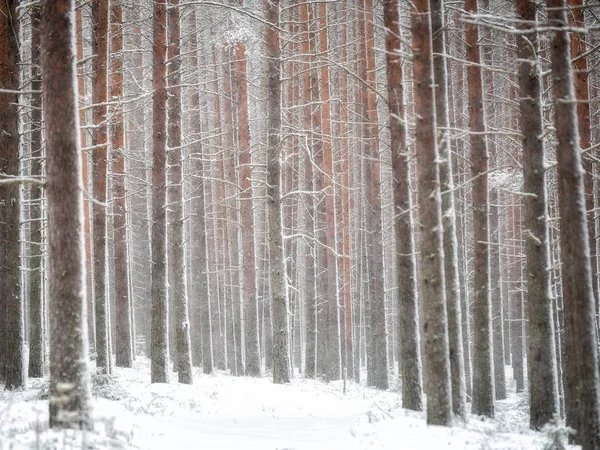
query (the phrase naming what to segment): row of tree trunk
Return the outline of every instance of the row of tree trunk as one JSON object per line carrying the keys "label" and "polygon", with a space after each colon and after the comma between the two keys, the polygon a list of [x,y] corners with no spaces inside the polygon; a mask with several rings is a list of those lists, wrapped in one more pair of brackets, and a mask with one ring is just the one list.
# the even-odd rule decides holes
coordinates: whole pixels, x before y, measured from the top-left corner
{"label": "row of tree trunk", "polygon": [[[496,400],[506,397],[505,365],[511,362],[518,392],[528,385],[532,428],[540,428],[563,410],[584,449],[600,448],[597,343],[597,273],[592,159],[581,156],[580,148],[593,151],[587,45],[582,36],[587,23],[582,2],[570,0],[572,35],[565,0],[549,0],[546,10],[551,42],[542,42],[534,1],[517,0],[509,34],[501,35],[491,15],[503,2],[466,0],[460,15],[439,0],[417,0],[408,9],[391,0],[378,7],[370,0],[339,4],[266,1],[260,6],[237,1],[214,6],[180,5],[178,0],[133,4],[97,0],[77,7],[64,0],[20,9],[11,1],[0,2],[0,288],[0,379],[9,390],[25,385],[25,342],[29,345],[29,376],[43,376],[46,338],[50,344],[51,425],[90,427],[87,323],[98,373],[110,374],[114,353],[116,366],[131,367],[139,350],[149,350],[152,382],[168,382],[170,355],[181,383],[193,383],[192,365],[255,376],[271,370],[274,382],[289,383],[295,368],[309,377],[360,379],[365,366],[369,386],[389,388],[391,362],[398,361],[404,407],[420,411],[426,393],[428,423],[450,425],[454,416],[466,421],[468,399],[473,413],[493,418]],[[550,173],[544,136],[550,119],[555,118],[556,171]],[[446,23],[464,21],[464,36],[449,37]],[[30,61],[30,90],[23,88],[23,59]],[[549,57],[552,79],[543,79],[543,51]],[[499,35],[517,48],[494,48]],[[28,53],[20,49],[19,35],[31,43]],[[207,39],[214,30],[224,33],[221,41]],[[140,37],[152,29],[151,47]],[[151,5],[152,27],[143,17]],[[29,101],[26,113],[18,108],[22,99]],[[544,110],[543,101],[553,101],[553,111]],[[559,228],[547,218],[558,217]]]}

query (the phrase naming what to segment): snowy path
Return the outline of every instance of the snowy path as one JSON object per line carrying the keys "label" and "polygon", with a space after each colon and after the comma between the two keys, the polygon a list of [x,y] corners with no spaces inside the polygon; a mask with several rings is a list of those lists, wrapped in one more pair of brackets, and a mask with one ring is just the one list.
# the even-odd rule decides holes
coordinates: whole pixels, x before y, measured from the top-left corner
{"label": "snowy path", "polygon": [[398,393],[377,391],[349,382],[347,393],[343,393],[341,382],[327,384],[314,380],[294,379],[290,385],[273,385],[269,378],[234,377],[226,374],[205,375],[196,370],[194,384],[189,386],[177,384],[175,375],[169,384],[149,384],[149,361],[137,360],[135,369],[117,369],[109,383],[96,385],[94,392],[95,433],[47,431],[47,401],[38,395],[48,381],[33,379],[29,390],[14,394],[0,391],[0,449],[124,449],[172,450],[183,449],[224,450],[437,450],[441,448],[456,450],[541,450],[548,441],[546,436],[528,429],[527,405],[524,397],[513,394],[508,400],[498,402],[496,420],[486,420],[472,416],[468,424],[457,424],[451,428],[427,426],[424,413],[402,410]]}

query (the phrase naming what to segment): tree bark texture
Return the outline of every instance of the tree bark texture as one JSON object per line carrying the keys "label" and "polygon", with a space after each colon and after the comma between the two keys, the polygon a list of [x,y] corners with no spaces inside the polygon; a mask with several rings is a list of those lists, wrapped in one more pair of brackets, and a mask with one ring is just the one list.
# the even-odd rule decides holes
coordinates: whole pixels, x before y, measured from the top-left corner
{"label": "tree bark texture", "polygon": [[272,26],[267,25],[265,33],[265,39],[267,58],[268,125],[267,150],[267,183],[268,229],[270,276],[271,300],[273,327],[273,383],[288,383],[291,379],[288,342],[288,313],[287,294],[285,274],[285,261],[283,251],[283,236],[281,210],[281,164],[280,160],[281,146],[281,53],[279,33],[275,27],[279,27],[279,0],[265,0],[266,14],[265,18]]}
{"label": "tree bark texture", "polygon": [[[127,215],[125,181],[125,147],[123,113],[122,105],[116,105],[113,110],[110,132],[112,159],[113,222],[114,234],[115,305],[116,329],[115,341],[116,353],[115,364],[120,367],[132,367],[133,363],[132,329],[129,278],[129,261],[127,245]],[[123,97],[123,25],[122,8],[119,2],[111,3],[111,56],[112,60],[111,69],[111,97],[113,101],[120,101]]]}
{"label": "tree bark texture", "polygon": [[555,99],[555,123],[558,141],[557,152],[558,174],[558,193],[560,217],[560,234],[565,322],[565,368],[565,388],[567,424],[577,431],[575,438],[583,450],[600,449],[600,392],[593,291],[587,219],[584,191],[584,178],[579,145],[580,139],[578,127],[570,52],[570,42],[565,0],[547,0],[549,25],[555,29],[550,45],[553,91]]}
{"label": "tree bark texture", "polygon": [[245,47],[244,42],[237,42],[234,49],[236,61],[234,68],[235,85],[237,90],[238,104],[237,112],[238,130],[240,194],[242,250],[243,286],[244,333],[245,355],[245,374],[249,376],[261,376],[261,363],[258,326],[258,304],[256,292],[256,272],[254,210],[252,179],[252,164],[250,148],[250,132],[248,116],[248,89]]}
{"label": "tree bark texture", "polygon": [[92,0],[92,52],[95,56],[93,62],[92,101],[94,105],[93,112],[93,124],[96,126],[92,141],[94,148],[92,155],[93,197],[97,201],[93,205],[93,274],[96,339],[95,338],[97,356],[96,363],[98,371],[109,374],[109,365],[110,349],[108,345],[108,304],[106,288],[106,253],[107,249],[106,236],[106,212],[107,186],[107,149],[108,145],[107,132],[107,104],[108,48],[109,0]]}
{"label": "tree bark texture", "polygon": [[152,265],[151,298],[152,302],[151,321],[151,382],[156,383],[163,383],[168,382],[168,340],[167,317],[168,313],[167,296],[166,237],[166,158],[167,118],[166,114],[167,102],[166,69],[167,45],[167,5],[166,0],[155,0],[153,10],[153,126],[152,211],[152,234],[151,238],[152,254]]}
{"label": "tree bark texture", "polygon": [[367,83],[362,83],[359,92],[364,124],[362,124],[365,191],[366,218],[365,223],[368,261],[367,265],[369,314],[367,368],[367,384],[383,390],[389,388],[387,325],[385,306],[382,230],[381,181],[381,174],[379,144],[379,127],[377,115],[375,57],[374,17],[372,0],[358,0],[363,9],[359,13],[359,52],[365,60],[360,62],[359,75]]}
{"label": "tree bark texture", "polygon": [[[519,62],[520,113],[523,142],[524,210],[526,269],[527,288],[526,293],[529,312],[528,328],[529,332],[528,371],[530,402],[530,426],[535,429],[540,429],[551,420],[558,411],[558,389],[550,272],[549,243],[547,199],[544,160],[545,151],[543,137],[543,107],[541,92],[541,69],[537,58],[538,44],[536,33],[517,39]],[[535,1],[521,0],[516,4],[517,16],[522,22],[518,25],[521,30],[531,30],[537,18]]]}
{"label": "tree bark texture", "polygon": [[[0,354],[0,380],[4,379],[6,389],[11,390],[24,387],[26,382],[23,315],[24,309],[21,288],[19,228],[20,224],[20,190],[19,183],[0,185],[0,262],[0,330]],[[19,24],[16,0],[0,1],[0,89],[19,90]],[[0,93],[0,176],[19,176],[19,132],[18,93]]]}
{"label": "tree bark texture", "polygon": [[444,0],[430,0],[431,14],[431,26],[434,80],[435,84],[435,98],[438,150],[440,159],[439,170],[442,210],[445,286],[447,304],[449,355],[450,363],[453,413],[463,420],[467,419],[465,374],[464,365],[462,329],[461,292],[458,267],[458,246],[456,232],[456,226],[453,173],[449,131],[448,91],[447,93],[448,77],[445,57],[446,53],[446,44],[444,10]]}
{"label": "tree bark texture", "polygon": [[394,181],[394,209],[396,216],[394,222],[395,230],[396,274],[398,310],[398,356],[400,377],[402,384],[402,404],[403,408],[419,411],[423,409],[421,362],[418,315],[415,250],[412,213],[412,201],[410,185],[409,149],[406,143],[406,134],[402,64],[400,55],[401,39],[398,6],[398,0],[384,0],[384,18],[386,31],[386,52],[390,122],[390,135],[392,151],[392,170]]}
{"label": "tree bark texture", "polygon": [[74,36],[75,24],[74,5],[72,0],[44,0],[41,7],[42,29],[42,65],[47,158],[46,157],[48,212],[50,346],[50,377],[49,422],[51,428],[74,428],[91,429],[93,425],[91,413],[91,400],[85,291],[86,293],[83,216],[83,190],[81,172],[81,153],[79,143],[79,127],[76,85],[76,65]]}
{"label": "tree bark texture", "polygon": [[431,24],[429,18],[429,0],[416,0],[411,11],[414,93],[416,123],[417,169],[420,237],[420,275],[421,297],[424,311],[425,349],[425,390],[427,397],[427,424],[444,425],[451,425],[452,417],[452,392],[451,388],[446,298],[444,270],[444,254],[442,230],[441,203],[438,162],[439,158],[436,137],[436,116],[433,83]]}
{"label": "tree bark texture", "polygon": [[168,109],[168,153],[169,179],[168,197],[170,224],[169,258],[168,262],[173,284],[171,291],[170,306],[174,310],[176,350],[176,361],[179,383],[193,384],[187,285],[185,270],[184,239],[184,217],[182,184],[183,178],[182,154],[181,119],[181,54],[180,48],[181,41],[179,0],[169,0],[168,21],[169,34],[168,57],[169,62],[168,75],[169,88]]}
{"label": "tree bark texture", "polygon": [[[467,22],[465,26],[466,40],[466,56],[470,64],[468,68],[469,121],[471,153],[473,218],[474,248],[474,281],[473,322],[474,349],[473,354],[473,398],[472,411],[475,414],[494,418],[495,398],[492,330],[491,323],[491,307],[489,287],[489,263],[488,196],[488,155],[486,139],[484,135],[485,125],[478,25]],[[471,14],[478,14],[478,0],[465,0],[465,10]]]}
{"label": "tree bark texture", "polygon": [[[29,314],[29,377],[42,377],[44,373],[44,333],[45,329],[44,316],[43,268],[42,255],[44,250],[42,233],[44,212],[42,204],[44,192],[42,187],[38,185],[31,185],[31,191],[30,220],[31,218],[30,247],[31,256],[30,263]],[[43,149],[42,144],[42,83],[40,43],[41,29],[41,23],[40,6],[33,8],[31,13],[32,33],[31,56],[32,60],[31,77],[31,89],[40,93],[32,94],[31,101],[32,110],[31,115],[31,177],[42,176]]]}

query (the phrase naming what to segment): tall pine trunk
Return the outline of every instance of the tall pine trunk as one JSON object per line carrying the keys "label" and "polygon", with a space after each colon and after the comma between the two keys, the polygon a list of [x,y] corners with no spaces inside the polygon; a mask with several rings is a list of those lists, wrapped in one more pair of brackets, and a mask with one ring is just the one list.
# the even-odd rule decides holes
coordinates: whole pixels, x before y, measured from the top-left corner
{"label": "tall pine trunk", "polygon": [[[485,127],[478,24],[467,22],[465,26],[468,66],[469,117],[472,175],[473,179],[472,186],[474,248],[474,275],[473,326],[474,339],[473,370],[473,396],[472,413],[493,418],[495,406],[493,351],[491,320],[491,310],[489,278],[488,181],[488,156]],[[477,0],[466,0],[465,9],[468,13],[477,14],[478,10]]]}
{"label": "tall pine trunk", "polygon": [[155,0],[153,18],[153,143],[152,194],[152,234],[151,238],[152,254],[152,270],[151,293],[152,306],[151,317],[151,382],[156,383],[163,383],[168,382],[168,371],[167,288],[166,243],[166,151],[167,125],[166,109],[167,101],[166,72],[167,40],[167,7],[166,0]]}
{"label": "tall pine trunk", "polygon": [[83,212],[83,190],[81,172],[81,152],[79,142],[79,126],[77,100],[74,34],[75,26],[74,4],[72,0],[44,0],[41,7],[42,29],[42,73],[46,124],[47,172],[49,265],[50,359],[50,382],[49,423],[51,428],[92,428],[90,379],[86,314]]}
{"label": "tall pine trunk", "polygon": [[424,313],[425,345],[425,391],[427,395],[427,424],[444,425],[451,425],[452,417],[452,393],[451,389],[445,278],[444,273],[444,255],[442,227],[440,184],[438,163],[439,159],[436,137],[436,115],[435,108],[431,29],[428,0],[417,0],[411,12],[411,20],[415,113],[416,119],[417,172],[420,236],[420,286]]}
{"label": "tall pine trunk", "polygon": [[569,49],[570,42],[565,0],[547,0],[549,25],[554,29],[550,47],[553,87],[555,102],[555,122],[557,137],[558,191],[560,218],[560,240],[561,250],[565,323],[565,382],[566,386],[565,393],[567,424],[577,431],[575,439],[585,450],[600,449],[600,392],[593,291],[588,231],[584,192],[584,179],[579,144],[580,140],[573,82],[573,74]]}
{"label": "tall pine trunk", "polygon": [[285,263],[283,251],[283,236],[281,210],[281,164],[280,160],[281,146],[281,52],[278,29],[279,25],[279,0],[265,0],[267,23],[265,33],[265,38],[267,57],[267,102],[268,106],[267,143],[267,185],[268,231],[271,298],[273,329],[273,383],[288,383],[291,379],[288,343],[288,310],[285,273]]}
{"label": "tall pine trunk", "polygon": [[[527,288],[526,293],[529,312],[528,328],[529,332],[528,373],[530,401],[530,426],[535,429],[540,429],[551,420],[558,411],[558,391],[550,272],[549,243],[547,199],[544,160],[545,154],[543,135],[543,106],[541,92],[541,72],[537,54],[537,33],[527,34],[527,39],[518,38],[519,78],[521,131],[523,135],[523,171],[525,196],[524,219],[525,227],[528,231],[525,236],[525,248],[527,263]],[[535,3],[529,0],[520,0],[517,4],[517,14],[520,21],[519,28],[526,31],[532,30],[537,18]]]}
{"label": "tall pine trunk", "polygon": [[[18,183],[0,184],[0,261],[0,334],[0,354],[0,380],[4,379],[6,389],[11,390],[24,387],[26,382],[24,336],[24,307],[21,293],[20,252],[19,230],[20,226],[20,188]],[[18,109],[19,97],[16,92],[19,88],[19,23],[17,10],[18,0],[8,0],[0,3],[0,76],[0,87],[14,92],[0,93],[0,173],[7,177],[19,176],[19,114]]]}
{"label": "tall pine trunk", "polygon": [[416,275],[415,247],[413,234],[412,203],[410,184],[409,149],[406,142],[406,136],[402,64],[400,55],[401,41],[398,5],[398,0],[384,0],[384,19],[386,31],[386,50],[390,123],[390,135],[392,151],[392,172],[394,180],[394,192],[396,272],[398,307],[398,356],[400,377],[402,384],[402,404],[404,408],[420,411],[423,407],[422,391],[421,357],[419,339]]}
{"label": "tall pine trunk", "polygon": [[466,401],[466,391],[462,331],[461,288],[459,280],[458,261],[458,246],[456,232],[456,225],[452,160],[449,131],[449,119],[447,86],[448,80],[446,61],[446,44],[444,10],[444,0],[430,0],[431,12],[431,24],[435,96],[438,148],[440,160],[439,171],[442,207],[442,215],[445,285],[448,320],[448,335],[452,393],[452,405],[454,414],[463,420],[467,418]]}

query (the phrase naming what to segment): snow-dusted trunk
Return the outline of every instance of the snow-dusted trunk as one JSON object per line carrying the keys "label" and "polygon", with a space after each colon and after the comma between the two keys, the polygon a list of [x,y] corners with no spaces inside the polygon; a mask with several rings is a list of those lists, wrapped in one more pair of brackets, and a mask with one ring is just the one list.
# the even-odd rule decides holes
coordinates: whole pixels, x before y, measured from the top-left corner
{"label": "snow-dusted trunk", "polygon": [[[45,328],[44,317],[44,294],[43,285],[44,267],[42,261],[42,256],[44,249],[42,231],[44,214],[42,207],[43,188],[38,185],[32,185],[31,192],[30,216],[31,220],[30,248],[31,256],[30,262],[29,315],[29,377],[42,377],[44,365],[44,349],[43,345]],[[32,9],[31,15],[32,31],[31,54],[32,62],[31,75],[32,79],[31,89],[40,93],[32,94],[31,101],[32,110],[31,115],[31,177],[42,176],[43,149],[42,144],[42,85],[40,44],[41,24],[40,8],[37,6]]]}
{"label": "snow-dusted trunk", "polygon": [[577,431],[575,438],[584,450],[600,449],[600,392],[593,291],[588,230],[585,205],[583,172],[579,144],[580,139],[577,120],[577,106],[574,101],[573,74],[569,49],[570,39],[567,29],[566,0],[547,0],[549,25],[555,29],[551,42],[551,60],[553,87],[555,102],[555,123],[557,135],[558,190],[560,219],[562,272],[565,320],[566,361],[565,388],[567,424]]}
{"label": "snow-dusted trunk", "polygon": [[429,17],[429,0],[416,0],[411,11],[411,20],[415,113],[416,121],[417,171],[420,241],[420,272],[419,276],[424,313],[425,343],[425,391],[427,395],[427,424],[450,425],[452,420],[452,401],[445,285],[440,186],[439,181],[439,158],[436,137],[436,117],[433,84],[431,28]]}
{"label": "snow-dusted trunk", "polygon": [[[588,68],[588,51],[586,41],[586,35],[581,33],[572,33],[570,45],[573,68],[573,77],[575,92],[575,96],[578,101],[577,106],[577,115],[579,131],[579,145],[582,150],[589,148],[592,142],[591,129],[590,87],[589,82],[590,72]],[[585,203],[587,214],[588,229],[593,292],[595,299],[596,318],[599,308],[597,244],[596,227],[596,212],[594,208],[594,177],[593,158],[587,154],[582,157],[582,163],[585,174],[584,179]],[[569,16],[570,21],[575,28],[585,29],[584,4],[583,0],[567,0],[570,7]]]}
{"label": "snow-dusted trunk", "polygon": [[168,144],[169,186],[168,193],[170,237],[168,262],[173,284],[171,291],[170,304],[174,311],[176,350],[175,357],[179,383],[192,384],[193,380],[191,356],[190,329],[188,306],[187,282],[185,272],[183,186],[181,120],[181,98],[180,15],[179,0],[169,0],[168,22],[169,34],[168,57],[169,61],[168,78],[169,89],[168,110]]}
{"label": "snow-dusted trunk", "polygon": [[[125,146],[122,104],[113,106],[110,132],[112,159],[112,176],[114,247],[116,333],[115,337],[116,351],[116,365],[120,367],[132,367],[133,360],[131,310],[129,280],[129,262],[127,244],[127,230],[125,176]],[[123,97],[123,51],[122,9],[120,3],[116,2],[111,4],[111,56],[112,60],[111,69],[111,97],[113,101],[120,101]]]}
{"label": "snow-dusted trunk", "polygon": [[72,0],[44,0],[42,4],[42,64],[47,156],[46,162],[47,176],[49,260],[50,312],[50,380],[49,419],[50,427],[92,429],[90,379],[88,365],[88,346],[86,317],[83,212],[83,194],[81,172],[81,153],[79,143],[79,127],[77,103],[74,33],[74,5]]}
{"label": "snow-dusted trunk", "polygon": [[246,47],[244,42],[236,42],[234,49],[234,53],[236,61],[234,65],[234,87],[236,91],[237,105],[237,126],[239,154],[240,204],[242,249],[243,287],[242,291],[243,299],[245,367],[245,374],[251,376],[261,376],[261,364],[258,325],[258,307],[256,291],[256,270],[255,247],[254,208],[252,181],[252,164],[250,148],[250,133],[248,113],[248,93]]}
{"label": "snow-dusted trunk", "polygon": [[[489,229],[490,299],[492,311],[492,328],[494,371],[494,383],[496,400],[501,400],[507,398],[504,359],[504,341],[502,308],[503,302],[501,286],[500,255],[501,245],[499,222],[498,193],[498,187],[491,186],[488,193],[489,197],[488,203],[489,213]],[[484,72],[484,86],[485,93],[484,102],[487,113],[486,120],[490,127],[497,127],[497,103],[494,73],[491,69]],[[485,26],[482,30],[482,40],[487,44],[482,46],[482,63],[492,67],[495,58],[493,42],[496,37],[493,30]],[[497,169],[499,157],[496,142],[497,136],[491,134],[488,138],[489,167],[492,171]],[[482,0],[482,7],[485,13],[489,8],[489,0]]]}
{"label": "snow-dusted trunk", "polygon": [[[466,22],[465,26],[467,59],[471,64],[468,69],[469,111],[469,128],[472,133],[470,137],[472,173],[473,178],[472,187],[474,247],[474,297],[473,304],[474,330],[473,381],[473,413],[493,418],[495,397],[492,347],[491,306],[489,293],[488,202],[488,156],[485,127],[478,24]],[[478,0],[465,0],[465,10],[471,14],[478,14]]]}
{"label": "snow-dusted trunk", "polygon": [[167,124],[166,110],[167,98],[166,73],[167,41],[167,7],[166,0],[155,0],[153,18],[153,140],[152,197],[152,234],[151,238],[152,254],[152,270],[151,293],[152,306],[151,317],[151,382],[163,383],[168,381],[167,289],[166,244],[166,150]]}
{"label": "snow-dusted trunk", "polygon": [[[336,256],[333,252],[336,248],[336,221],[334,199],[333,149],[332,138],[330,92],[330,81],[329,67],[327,63],[321,63],[320,74],[321,114],[321,130],[323,142],[323,172],[322,177],[323,185],[318,187],[323,190],[325,198],[323,203],[322,218],[325,231],[324,236],[324,249],[326,264],[326,281],[325,329],[323,334],[326,341],[324,358],[325,362],[325,373],[329,381],[341,379],[340,326],[339,317],[337,275],[338,269]],[[327,3],[320,3],[318,7],[319,22],[319,57],[327,62],[329,49],[328,38],[327,15]]]}
{"label": "snow-dusted trunk", "polygon": [[366,231],[367,265],[368,309],[369,313],[367,365],[367,383],[379,389],[389,388],[388,369],[388,348],[385,303],[382,231],[381,176],[379,141],[379,127],[377,113],[375,51],[373,0],[358,0],[359,7],[358,18],[360,63],[359,76],[364,82],[360,84],[359,95],[363,117],[362,134],[363,132],[364,187],[366,212],[364,226]]}
{"label": "snow-dusted trunk", "polygon": [[454,414],[462,419],[467,418],[462,330],[461,289],[458,268],[458,246],[456,234],[456,225],[452,160],[449,131],[448,95],[447,90],[448,77],[445,57],[446,53],[446,44],[444,10],[444,0],[430,0],[433,61],[438,149],[440,159],[439,170],[442,210],[445,286],[447,305],[449,354],[451,374],[452,398],[452,405]]}
{"label": "snow-dusted trunk", "polygon": [[288,383],[291,377],[290,368],[288,342],[288,310],[286,290],[285,265],[283,250],[283,237],[281,211],[281,164],[280,160],[281,144],[281,53],[278,29],[279,25],[279,0],[265,0],[267,26],[265,30],[265,40],[267,56],[267,102],[268,106],[267,167],[268,242],[269,246],[270,281],[272,305],[273,339],[273,383]]}
{"label": "snow-dusted trunk", "polygon": [[[10,390],[23,387],[26,383],[23,318],[24,312],[21,287],[19,229],[20,215],[20,188],[18,182],[0,186],[0,259],[0,324],[2,345],[0,343],[0,380],[4,379],[6,388]],[[3,89],[15,91],[19,89],[19,23],[17,9],[18,1],[11,0],[0,3],[0,83]],[[9,177],[19,175],[19,119],[18,106],[19,96],[15,93],[0,93],[0,159],[0,173]]]}
{"label": "snow-dusted trunk", "polygon": [[412,202],[410,186],[410,171],[406,138],[403,77],[400,53],[401,45],[401,34],[398,7],[398,0],[384,0],[384,20],[386,31],[386,52],[390,125],[390,135],[392,151],[392,172],[394,180],[394,209],[396,216],[394,222],[395,230],[396,274],[398,309],[398,353],[399,371],[402,384],[402,404],[404,408],[415,410],[423,410],[422,389],[421,358],[420,352],[418,318],[415,250],[412,215]]}
{"label": "snow-dusted trunk", "polygon": [[95,148],[92,153],[93,196],[96,201],[93,205],[93,269],[96,345],[97,360],[96,364],[99,371],[109,373],[109,361],[110,349],[108,345],[108,305],[106,287],[106,208],[104,204],[107,198],[107,149],[108,145],[106,120],[107,114],[108,37],[109,9],[108,0],[92,0],[92,53],[96,56],[93,60],[92,89],[93,115],[93,121],[95,128],[92,138],[92,144]]}
{"label": "snow-dusted trunk", "polygon": [[[92,257],[90,202],[88,198],[84,194],[84,222],[85,244],[86,278],[86,290],[88,310],[88,318],[87,316],[90,352],[95,354],[95,316],[94,307]],[[82,8],[77,8],[75,13],[76,15],[76,44],[77,60],[80,61],[84,59],[83,42],[84,38],[83,33],[83,25]],[[82,155],[82,176],[84,189],[90,192],[89,173],[89,164],[91,160],[91,154],[87,152]],[[78,97],[84,100],[86,91],[85,69],[85,65],[82,64],[77,66]],[[84,128],[80,127],[80,144],[84,149],[87,145],[87,134]],[[86,124],[86,110],[80,106],[79,113],[80,125],[82,126]]]}
{"label": "snow-dusted trunk", "polygon": [[[519,64],[520,111],[520,122],[523,141],[524,208],[525,242],[527,281],[526,293],[529,312],[528,328],[529,332],[528,374],[530,401],[530,424],[533,429],[540,429],[553,418],[558,411],[558,393],[554,338],[554,327],[550,278],[549,237],[547,218],[547,199],[544,160],[543,119],[541,88],[541,70],[537,56],[537,32],[517,40]],[[517,4],[517,15],[520,20],[519,28],[526,31],[532,30],[537,19],[535,4],[529,0],[520,0]]]}

